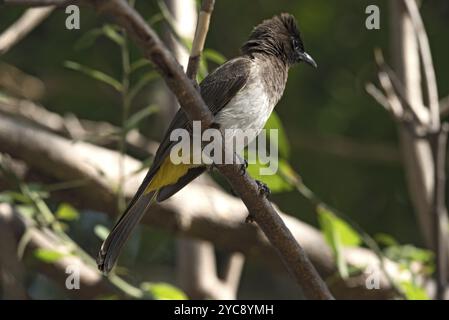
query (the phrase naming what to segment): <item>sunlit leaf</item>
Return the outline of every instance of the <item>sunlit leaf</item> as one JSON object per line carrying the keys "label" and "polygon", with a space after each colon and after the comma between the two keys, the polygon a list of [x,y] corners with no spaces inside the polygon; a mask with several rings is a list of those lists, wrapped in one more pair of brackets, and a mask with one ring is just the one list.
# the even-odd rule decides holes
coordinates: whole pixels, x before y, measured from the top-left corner
{"label": "sunlit leaf", "polygon": [[41,261],[45,262],[46,263],[53,263],[58,261],[66,255],[68,255],[55,250],[45,249],[39,248],[34,251],[34,256]]}
{"label": "sunlit leaf", "polygon": [[123,36],[117,31],[117,27],[114,26],[109,24],[107,24],[102,27],[102,28],[104,35],[112,41],[119,45],[120,46],[124,45],[125,43]]}
{"label": "sunlit leaf", "polygon": [[319,223],[326,241],[332,249],[335,255],[337,262],[337,266],[340,274],[343,278],[347,278],[349,275],[348,269],[343,252],[344,247],[351,246],[357,246],[361,244],[362,240],[361,236],[347,223],[343,220],[339,218],[332,212],[322,206],[318,206],[317,209]]}
{"label": "sunlit leaf", "polygon": [[36,208],[32,205],[22,204],[24,205],[19,205],[15,206],[16,210],[22,215],[25,217],[29,218],[33,218],[36,212]]}
{"label": "sunlit leaf", "polygon": [[186,300],[187,296],[179,289],[169,284],[165,283],[148,283],[146,282],[141,284],[142,290],[149,292],[155,299],[162,300]]}
{"label": "sunlit leaf", "polygon": [[430,300],[430,299],[425,290],[425,289],[415,284],[411,281],[403,281],[399,283],[399,284],[407,299],[410,300]]}
{"label": "sunlit leaf", "polygon": [[64,66],[72,70],[74,70],[82,73],[96,80],[100,81],[109,85],[113,87],[116,91],[121,92],[122,90],[122,84],[118,81],[112,77],[98,70],[96,70],[91,68],[72,61],[65,61]]}
{"label": "sunlit leaf", "polygon": [[5,192],[5,194],[7,194],[11,197],[13,201],[16,201],[21,203],[28,204],[32,203],[31,199],[28,196],[18,192],[12,191],[8,192]]}
{"label": "sunlit leaf", "polygon": [[394,245],[389,247],[384,250],[386,256],[392,260],[400,262],[410,262],[417,261],[421,262],[425,264],[432,264],[434,257],[434,253],[429,250],[418,248],[412,245]]}
{"label": "sunlit leaf", "polygon": [[101,295],[96,297],[95,299],[102,300],[120,300],[120,297],[118,295],[114,294],[104,294],[106,295]]}
{"label": "sunlit leaf", "polygon": [[288,159],[290,154],[290,146],[284,128],[280,119],[276,112],[272,112],[272,113],[264,127],[267,131],[268,136],[269,134],[269,130],[272,129],[277,129],[278,131],[278,139],[277,143],[279,151],[281,157]]}
{"label": "sunlit leaf", "polygon": [[97,237],[103,241],[106,240],[106,239],[110,232],[109,229],[102,225],[96,225],[94,228],[94,232]]}
{"label": "sunlit leaf", "polygon": [[390,235],[383,233],[379,233],[374,236],[375,240],[381,245],[388,247],[391,246],[396,246],[400,244]]}
{"label": "sunlit leaf", "polygon": [[299,183],[300,181],[300,177],[290,165],[287,161],[286,161],[282,159],[279,162],[279,173],[287,182],[293,186]]}
{"label": "sunlit leaf", "polygon": [[[288,182],[283,176],[279,174],[279,168],[285,165],[285,161],[281,160],[277,162],[274,160],[272,160],[271,165],[276,171],[270,170],[270,163],[266,164],[262,164],[257,158],[255,163],[249,163],[247,170],[250,176],[257,180],[264,182],[270,189],[272,193],[277,193],[289,191],[293,190],[293,185]],[[266,174],[261,170],[271,171],[272,174]]]}
{"label": "sunlit leaf", "polygon": [[76,220],[79,218],[79,214],[77,210],[69,204],[67,203],[64,203],[60,204],[56,212],[56,218],[61,220],[70,221]]}
{"label": "sunlit leaf", "polygon": [[124,44],[124,39],[122,35],[117,31],[117,27],[108,24],[100,28],[96,28],[89,31],[83,34],[78,40],[75,44],[75,49],[79,50],[87,48],[93,46],[98,38],[102,36],[105,36],[112,41],[120,46]]}

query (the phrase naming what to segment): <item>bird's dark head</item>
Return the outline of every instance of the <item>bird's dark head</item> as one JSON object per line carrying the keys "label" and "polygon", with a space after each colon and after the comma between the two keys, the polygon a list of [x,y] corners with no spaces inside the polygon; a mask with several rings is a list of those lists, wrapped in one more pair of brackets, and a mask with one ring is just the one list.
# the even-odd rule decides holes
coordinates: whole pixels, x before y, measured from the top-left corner
{"label": "bird's dark head", "polygon": [[259,53],[271,55],[278,57],[289,66],[303,61],[317,68],[317,65],[311,56],[305,52],[304,46],[295,19],[291,14],[284,13],[264,21],[253,29],[249,39],[242,47],[242,53],[252,55],[255,53]]}

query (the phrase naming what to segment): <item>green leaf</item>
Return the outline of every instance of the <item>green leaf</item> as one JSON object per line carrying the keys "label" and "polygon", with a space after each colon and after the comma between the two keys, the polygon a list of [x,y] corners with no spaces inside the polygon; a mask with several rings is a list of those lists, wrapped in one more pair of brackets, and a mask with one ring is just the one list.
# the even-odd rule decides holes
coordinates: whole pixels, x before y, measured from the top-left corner
{"label": "green leaf", "polygon": [[146,66],[150,66],[152,64],[146,59],[138,59],[131,64],[130,69],[131,72],[134,72],[141,68]]}
{"label": "green leaf", "polygon": [[389,247],[384,250],[386,256],[392,260],[399,262],[404,262],[409,263],[414,261],[418,261],[427,264],[433,264],[434,253],[431,251],[419,248],[412,245],[395,245]]}
{"label": "green leaf", "polygon": [[[268,169],[271,164],[262,164],[257,158],[255,163],[249,163],[247,170],[251,177],[257,180],[264,182],[270,189],[272,193],[277,193],[289,191],[293,190],[293,185],[288,182],[283,176],[279,174],[279,171],[282,166],[286,166],[286,162],[284,160],[280,160],[277,164],[278,170],[270,175],[264,174],[262,175],[260,171],[263,168]],[[276,165],[273,166],[276,167]]]}
{"label": "green leaf", "polygon": [[430,299],[425,290],[421,287],[420,287],[411,281],[403,281],[399,283],[399,284],[407,299],[410,300],[430,300]]}
{"label": "green leaf", "polygon": [[66,61],[64,64],[65,67],[72,70],[80,72],[96,80],[100,81],[109,85],[113,87],[116,91],[121,92],[122,90],[122,84],[118,81],[112,77],[98,70],[93,69],[91,68],[72,61]]}
{"label": "green leaf", "polygon": [[343,220],[339,218],[332,212],[321,206],[317,206],[318,220],[326,241],[332,249],[335,255],[337,262],[337,266],[340,274],[343,278],[347,278],[349,275],[348,269],[343,252],[344,247],[349,246],[357,246],[361,244],[362,240],[361,236],[347,223]]}
{"label": "green leaf", "polygon": [[42,261],[46,263],[52,263],[56,262],[62,258],[67,255],[58,251],[54,250],[46,249],[39,248],[34,251],[34,256],[41,261]]}
{"label": "green leaf", "polygon": [[12,191],[6,191],[5,194],[7,194],[11,197],[13,201],[17,201],[17,202],[25,204],[31,204],[32,202],[32,201],[28,196],[18,192]]}
{"label": "green leaf", "polygon": [[264,127],[267,130],[267,134],[269,134],[269,130],[272,129],[277,129],[278,131],[278,139],[277,143],[279,151],[281,157],[288,159],[290,154],[290,147],[285,130],[279,117],[276,112],[272,112],[272,113]]}
{"label": "green leaf", "polygon": [[105,36],[112,41],[120,46],[124,45],[125,43],[123,36],[117,31],[117,27],[112,25],[107,24],[100,28],[96,28],[87,32],[83,34],[75,44],[75,49],[78,50],[87,48],[93,46],[97,39],[102,36]]}
{"label": "green leaf", "polygon": [[393,246],[398,246],[399,244],[396,239],[395,239],[390,235],[383,233],[379,233],[374,236],[375,240],[381,245],[388,247]]}
{"label": "green leaf", "polygon": [[33,218],[35,216],[36,212],[36,208],[32,205],[29,205],[26,204],[22,205],[16,205],[15,207],[19,213],[25,217],[29,218]]}
{"label": "green leaf", "polygon": [[300,183],[300,178],[296,171],[292,168],[288,162],[282,159],[279,162],[279,175],[284,179],[291,185],[294,186]]}
{"label": "green leaf", "polygon": [[109,235],[110,231],[109,229],[102,225],[96,225],[94,228],[94,232],[97,237],[103,241],[106,240],[107,236]]}
{"label": "green leaf", "polygon": [[125,123],[125,129],[127,132],[137,127],[141,121],[157,112],[159,109],[158,107],[154,105],[149,105],[151,106],[146,107],[132,115]]}
{"label": "green leaf", "polygon": [[67,203],[63,203],[61,204],[60,204],[56,212],[56,218],[60,220],[71,221],[79,219],[79,214],[77,210],[69,204]]}
{"label": "green leaf", "polygon": [[155,299],[160,300],[186,300],[187,296],[179,289],[169,284],[165,283],[151,283],[145,282],[141,284],[142,290],[149,292]]}
{"label": "green leaf", "polygon": [[122,35],[117,31],[117,27],[109,24],[107,24],[102,27],[102,30],[105,36],[120,46],[121,46],[125,45],[125,41]]}
{"label": "green leaf", "polygon": [[215,50],[211,49],[207,48],[209,49],[204,49],[203,54],[204,57],[208,60],[220,65],[226,62],[226,57],[219,52]]}

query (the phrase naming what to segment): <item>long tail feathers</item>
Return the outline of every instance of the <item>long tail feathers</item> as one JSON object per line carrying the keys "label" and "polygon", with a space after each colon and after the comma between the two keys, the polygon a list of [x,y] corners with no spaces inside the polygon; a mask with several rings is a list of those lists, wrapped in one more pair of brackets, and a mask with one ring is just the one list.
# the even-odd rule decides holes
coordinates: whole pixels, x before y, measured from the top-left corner
{"label": "long tail feathers", "polygon": [[114,266],[123,246],[136,226],[137,226],[148,208],[155,200],[158,192],[149,192],[151,193],[141,194],[137,200],[123,215],[116,224],[105,241],[103,243],[99,252],[97,260],[98,267],[103,273],[107,274]]}

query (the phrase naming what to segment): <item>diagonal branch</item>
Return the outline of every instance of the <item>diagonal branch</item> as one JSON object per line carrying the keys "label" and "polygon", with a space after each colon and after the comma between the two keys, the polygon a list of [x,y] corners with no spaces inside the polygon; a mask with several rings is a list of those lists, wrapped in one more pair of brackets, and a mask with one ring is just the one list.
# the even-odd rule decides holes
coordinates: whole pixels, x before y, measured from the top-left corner
{"label": "diagonal branch", "polygon": [[56,7],[50,6],[49,7],[37,8],[28,9],[19,19],[0,35],[0,55],[4,54],[17,43],[21,40],[30,32],[44,20],[45,20]]}
{"label": "diagonal branch", "polygon": [[215,0],[203,0],[201,10],[199,14],[196,31],[192,45],[192,48],[186,73],[188,78],[194,80],[196,83],[196,77],[198,70],[200,62],[202,52],[204,48],[205,42],[209,27],[211,15],[215,4]]}
{"label": "diagonal branch", "polygon": [[[214,246],[211,242],[189,239],[181,237],[178,242],[177,246],[178,250],[178,272],[181,285],[184,290],[191,298],[198,299],[235,299],[237,295],[237,291],[241,273],[244,262],[244,255],[237,252],[232,252],[228,254],[226,263],[225,274],[223,278],[219,278],[216,266],[217,262],[215,257]],[[214,0],[204,0],[199,14],[194,38],[186,72],[189,79],[197,86],[196,78],[209,26],[211,16],[215,2]],[[182,61],[177,55],[178,61]]]}
{"label": "diagonal branch", "polygon": [[[302,248],[296,241],[292,234],[271,204],[264,196],[260,195],[257,183],[249,177],[246,172],[242,177],[240,165],[220,165],[218,168],[242,199],[249,211],[270,241],[280,254],[290,271],[294,276],[297,282],[302,288],[307,298],[312,299],[334,299],[313,266]],[[91,0],[99,12],[103,12],[112,16],[122,25],[144,50],[145,55],[153,62],[167,84],[177,97],[180,104],[191,120],[201,120],[203,128],[209,127],[213,122],[213,116],[205,104],[200,95],[174,58],[160,40],[156,33],[148,26],[140,15],[123,0],[111,0],[107,1],[97,0]]]}
{"label": "diagonal branch", "polygon": [[[33,127],[4,115],[0,120],[0,152],[6,152],[14,157],[23,159],[34,175],[38,174],[38,181],[62,182],[67,185],[72,181],[80,181],[84,182],[81,186],[52,193],[57,198],[62,198],[81,208],[92,209],[107,213],[113,218],[116,214],[115,200],[117,196],[115,187],[119,179],[118,174],[117,152],[88,144],[80,141],[75,142]],[[259,257],[265,264],[278,265],[274,249],[256,226],[243,223],[248,211],[239,199],[229,195],[210,183],[204,181],[194,181],[184,189],[168,200],[157,204],[153,209],[151,215],[144,216],[142,224],[151,226],[180,235],[212,242],[218,247],[228,251],[239,251],[248,256]],[[349,264],[361,269],[373,269],[380,273],[380,290],[368,290],[364,282],[371,273],[363,273],[356,283],[351,278],[332,285],[333,292],[343,298],[363,297],[369,299],[393,297],[394,292],[387,278],[379,268],[380,262],[373,252],[363,248],[348,248],[345,252],[345,258]],[[326,244],[319,230],[281,212],[282,218],[297,239],[304,247],[308,255],[322,276],[326,278],[334,274],[336,269],[331,250]],[[145,172],[134,173],[141,167],[141,163],[130,157],[125,158],[127,178],[124,190],[129,200],[145,174]],[[401,270],[399,265],[386,260],[386,268],[391,276],[398,280],[411,279],[408,270]],[[103,195],[103,181],[107,181],[107,197]],[[93,175],[89,172],[93,169]]]}
{"label": "diagonal branch", "polygon": [[437,130],[440,125],[439,103],[438,92],[435,73],[429,42],[421,16],[417,5],[416,0],[403,0],[410,16],[411,21],[415,30],[419,46],[419,50],[422,60],[423,68],[426,80],[426,84],[428,97],[431,120],[431,124],[434,130]]}

